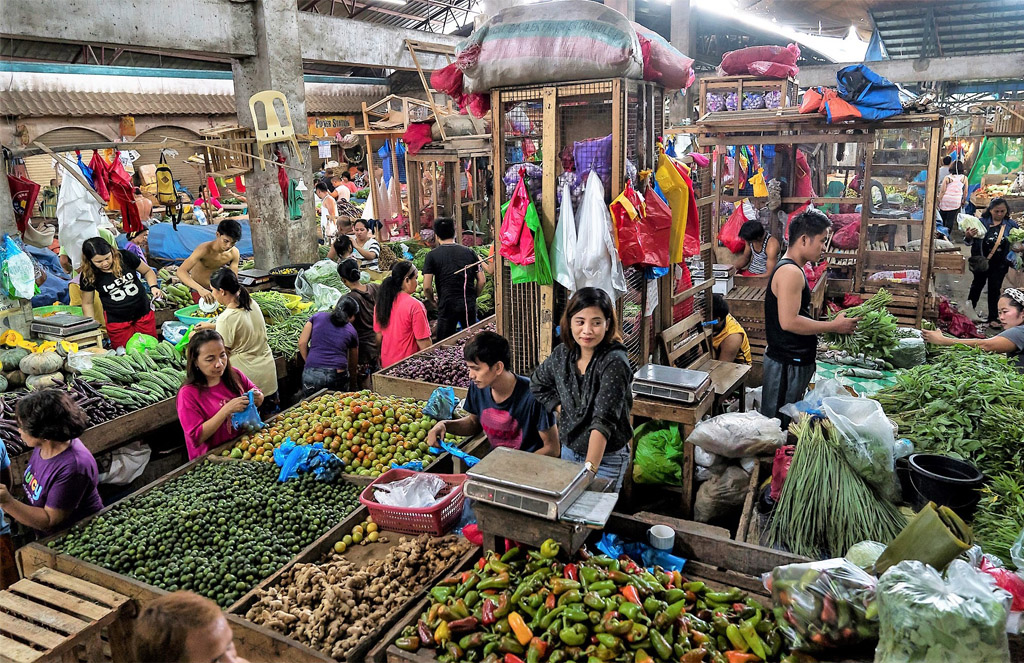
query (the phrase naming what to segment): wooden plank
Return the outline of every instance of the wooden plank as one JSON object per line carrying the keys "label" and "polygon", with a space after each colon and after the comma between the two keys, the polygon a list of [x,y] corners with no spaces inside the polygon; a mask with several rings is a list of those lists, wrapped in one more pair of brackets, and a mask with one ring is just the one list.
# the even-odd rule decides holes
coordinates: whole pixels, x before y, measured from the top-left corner
{"label": "wooden plank", "polygon": [[37,622],[68,635],[78,633],[89,627],[90,623],[18,596],[3,590],[0,594],[0,607],[21,617]]}
{"label": "wooden plank", "polygon": [[265,663],[325,663],[332,660],[321,653],[270,629],[255,624],[236,615],[227,614],[226,618],[232,630],[237,654],[250,661]]}
{"label": "wooden plank", "polygon": [[0,636],[0,660],[7,661],[12,661],[16,663],[32,663],[42,658],[43,653],[14,640]]}
{"label": "wooden plank", "polygon": [[[868,233],[868,221],[871,217],[871,186],[861,186],[862,201],[861,222],[857,255],[857,268],[854,273],[854,288],[856,292],[864,284],[864,267],[865,253],[867,249]],[[867,184],[871,183],[872,164],[875,147],[874,139],[865,146],[865,166],[863,182]]]}
{"label": "wooden plank", "polygon": [[48,650],[59,646],[65,642],[66,638],[62,635],[43,628],[33,623],[21,619],[17,616],[7,613],[0,613],[0,633],[9,634],[29,641]]}
{"label": "wooden plank", "polygon": [[100,620],[109,615],[113,609],[95,604],[29,579],[22,579],[12,585],[7,590],[16,593],[20,593],[33,600],[44,602],[59,608],[64,611],[92,621]]}
{"label": "wooden plank", "polygon": [[675,305],[688,299],[699,293],[713,288],[715,281],[714,277],[705,280],[672,296],[672,304]]}

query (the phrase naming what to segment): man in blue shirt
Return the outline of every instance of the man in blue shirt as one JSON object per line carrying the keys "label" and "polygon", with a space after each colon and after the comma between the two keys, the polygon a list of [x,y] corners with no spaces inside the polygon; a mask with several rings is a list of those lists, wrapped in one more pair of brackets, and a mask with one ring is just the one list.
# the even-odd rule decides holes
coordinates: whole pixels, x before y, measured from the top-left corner
{"label": "man in blue shirt", "polygon": [[[5,515],[2,509],[0,509],[0,590],[5,589],[19,580],[19,576],[15,561],[13,540],[10,534],[10,522]],[[11,464],[6,445],[0,440],[0,481],[9,491],[13,489],[12,473],[10,468]]]}
{"label": "man in blue shirt", "polygon": [[462,436],[472,436],[483,430],[493,448],[499,446],[556,457],[561,455],[556,421],[532,395],[529,378],[518,375],[507,369],[511,361],[508,340],[493,332],[485,331],[476,335],[464,348],[464,357],[472,380],[464,407],[469,414],[461,418],[437,423],[429,432],[427,441],[432,446],[447,433]]}

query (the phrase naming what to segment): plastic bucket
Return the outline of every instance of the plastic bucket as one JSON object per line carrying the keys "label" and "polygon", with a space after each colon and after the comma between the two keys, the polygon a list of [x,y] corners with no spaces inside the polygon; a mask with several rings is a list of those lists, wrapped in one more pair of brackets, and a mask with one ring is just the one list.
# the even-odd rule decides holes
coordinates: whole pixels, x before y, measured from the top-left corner
{"label": "plastic bucket", "polygon": [[908,458],[909,470],[909,482],[914,492],[922,503],[930,501],[949,507],[965,521],[970,522],[980,499],[980,489],[984,481],[984,476],[975,466],[968,462],[946,456],[931,454],[913,454]]}

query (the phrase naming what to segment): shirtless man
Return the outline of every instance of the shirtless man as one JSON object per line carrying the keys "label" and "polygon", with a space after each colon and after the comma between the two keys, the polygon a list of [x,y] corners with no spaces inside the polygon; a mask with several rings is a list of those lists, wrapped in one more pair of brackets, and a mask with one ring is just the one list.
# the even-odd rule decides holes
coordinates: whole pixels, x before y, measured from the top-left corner
{"label": "shirtless man", "polygon": [[237,274],[239,268],[240,254],[235,245],[242,237],[241,226],[236,220],[226,219],[219,223],[215,240],[200,244],[177,270],[177,274],[182,283],[195,291],[203,299],[211,303],[215,301],[210,284],[211,274],[226,264]]}

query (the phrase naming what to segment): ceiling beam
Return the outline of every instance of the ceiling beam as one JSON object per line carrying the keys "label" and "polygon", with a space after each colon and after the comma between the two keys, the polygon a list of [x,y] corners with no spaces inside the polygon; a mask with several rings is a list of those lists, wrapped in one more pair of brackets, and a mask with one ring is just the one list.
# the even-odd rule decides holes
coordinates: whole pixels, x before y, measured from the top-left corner
{"label": "ceiling beam", "polygon": [[[977,55],[923,59],[884,60],[869,63],[870,69],[896,83],[934,82],[941,81],[965,81],[991,79],[1020,79],[1020,72],[1024,70],[1024,52],[1014,52],[995,58],[990,55]],[[836,86],[836,71],[855,63],[837,63],[833,64],[801,67],[798,76],[801,87],[826,86]]]}
{"label": "ceiling beam", "polygon": [[[415,70],[415,65],[405,45],[405,39],[431,42],[454,46],[461,42],[461,38],[432,33],[428,38],[423,31],[369,23],[303,12],[298,15],[300,35],[318,35],[316,39],[304,40],[301,46],[303,61],[342,64],[352,66],[407,70]],[[420,65],[428,71],[447,66],[447,59],[438,55],[420,55]],[[339,48],[337,44],[344,44],[344,48]]]}

